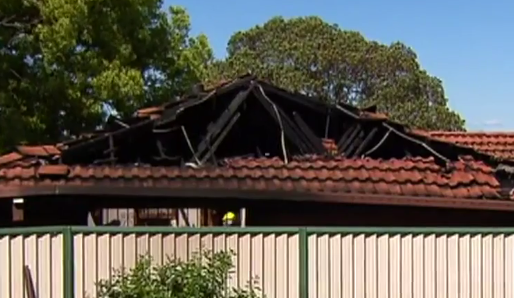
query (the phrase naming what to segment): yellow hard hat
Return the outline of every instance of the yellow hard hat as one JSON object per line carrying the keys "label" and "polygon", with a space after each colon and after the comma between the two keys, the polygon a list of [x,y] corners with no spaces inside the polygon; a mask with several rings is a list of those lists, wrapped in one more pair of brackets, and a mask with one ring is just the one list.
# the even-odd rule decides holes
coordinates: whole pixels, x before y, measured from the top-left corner
{"label": "yellow hard hat", "polygon": [[223,217],[223,221],[232,220],[234,220],[236,216],[233,212],[227,212]]}

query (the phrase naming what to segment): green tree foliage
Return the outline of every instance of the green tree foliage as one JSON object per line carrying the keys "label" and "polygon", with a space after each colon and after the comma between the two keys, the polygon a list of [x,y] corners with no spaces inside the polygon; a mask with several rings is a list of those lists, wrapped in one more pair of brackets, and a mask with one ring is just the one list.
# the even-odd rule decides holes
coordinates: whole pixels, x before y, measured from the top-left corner
{"label": "green tree foliage", "polygon": [[165,264],[158,266],[148,257],[141,258],[134,268],[128,271],[121,271],[110,280],[101,281],[98,285],[98,298],[104,298],[179,298],[257,298],[259,289],[254,285],[244,288],[235,288],[231,289],[227,287],[227,277],[233,267],[231,257],[232,253],[222,252],[214,253],[204,252],[195,256],[187,262],[174,259],[169,259]]}
{"label": "green tree foliage", "polygon": [[124,115],[132,112],[138,107],[170,100],[204,77],[207,65],[212,61],[212,51],[205,36],[190,37],[190,18],[182,7],[170,7],[168,12],[161,9],[162,0],[128,0],[124,1],[100,0],[1,0],[0,6],[0,149],[23,142],[39,143],[57,141],[65,135],[73,135],[95,127],[102,122],[107,107]]}
{"label": "green tree foliage", "polygon": [[358,32],[342,30],[335,25],[331,25],[316,17],[307,17],[287,19],[274,17],[263,25],[235,33],[228,42],[226,59],[215,63],[209,78],[213,81],[229,78],[249,72],[287,89],[319,97],[329,101],[339,101],[360,106],[377,105],[379,111],[387,113],[392,119],[415,127],[436,130],[463,130],[464,120],[456,113],[449,109],[441,81],[421,68],[412,49],[399,42],[387,45],[367,40]]}

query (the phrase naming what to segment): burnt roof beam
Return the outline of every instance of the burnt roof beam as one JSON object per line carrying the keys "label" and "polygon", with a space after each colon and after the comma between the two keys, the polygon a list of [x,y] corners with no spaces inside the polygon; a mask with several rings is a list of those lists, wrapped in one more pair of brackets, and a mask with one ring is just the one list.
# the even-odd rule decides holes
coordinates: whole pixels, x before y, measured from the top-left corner
{"label": "burnt roof beam", "polygon": [[330,105],[321,101],[305,95],[291,93],[287,91],[264,82],[259,81],[259,85],[267,92],[271,93],[276,94],[283,98],[288,100],[288,101],[296,103],[306,107],[310,108],[319,112],[326,113],[330,106]]}
{"label": "burnt roof beam", "polygon": [[338,147],[338,151],[343,153],[348,146],[357,136],[361,130],[361,123],[357,123],[352,126],[346,130],[346,131],[340,139],[337,145]]}
{"label": "burnt roof beam", "polygon": [[207,148],[213,139],[215,139],[227,123],[237,110],[247,98],[249,93],[253,90],[253,85],[246,90],[239,92],[229,105],[228,107],[216,121],[208,125],[207,133],[196,149],[196,156],[201,156]]}
{"label": "burnt roof beam", "polygon": [[112,138],[115,140],[121,139],[127,136],[140,130],[150,129],[151,125],[153,124],[153,120],[148,120],[141,122],[127,128],[121,129],[117,131],[99,136],[94,138],[72,146],[62,152],[62,159],[64,163],[71,163],[73,158],[96,146],[103,144],[109,146],[109,139]]}
{"label": "burnt roof beam", "polygon": [[201,164],[205,163],[209,158],[213,157],[215,152],[222,142],[226,137],[229,132],[233,127],[240,117],[240,112],[237,112],[230,120],[229,122],[221,132],[216,140],[206,153],[200,160]]}
{"label": "burnt roof beam", "polygon": [[347,153],[347,156],[350,157],[357,157],[367,148],[370,143],[374,138],[377,132],[378,132],[378,128],[376,127],[374,127],[366,136],[362,142],[359,145],[355,151],[351,154]]}
{"label": "burnt roof beam", "polygon": [[363,128],[358,131],[358,132],[352,140],[348,143],[346,147],[342,148],[341,147],[342,151],[340,151],[343,155],[349,158],[352,156],[352,152],[361,144],[366,135],[364,130]]}
{"label": "burnt roof beam", "polygon": [[406,140],[407,140],[420,146],[427,150],[435,158],[445,163],[445,164],[449,164],[450,160],[429,146],[426,142],[422,141],[410,136],[406,133],[404,133],[396,129],[392,126],[387,123],[384,122],[382,125],[392,131],[392,132]]}
{"label": "burnt roof beam", "polygon": [[165,149],[163,145],[162,146],[162,141],[157,139],[156,142],[156,147],[158,151],[159,155],[160,156],[156,156],[152,157],[155,161],[177,161],[181,159],[178,157],[171,157],[166,155]]}
{"label": "burnt roof beam", "polygon": [[308,153],[311,151],[307,144],[301,140],[300,136],[297,135],[294,130],[290,125],[291,121],[289,122],[286,121],[287,116],[283,115],[279,111],[277,106],[267,98],[265,94],[261,91],[254,90],[253,93],[262,105],[270,115],[275,121],[288,139],[295,144],[302,154]]}
{"label": "burnt roof beam", "polygon": [[316,149],[314,145],[310,142],[308,138],[298,125],[288,116],[280,106],[275,104],[274,106],[278,112],[281,117],[281,118],[293,131],[293,132],[297,138],[299,138],[302,143],[305,144],[306,148],[306,153],[311,153],[316,152]]}
{"label": "burnt roof beam", "polygon": [[[279,105],[273,103],[266,94],[260,85],[259,85],[257,90],[260,96],[268,102],[272,104],[273,108],[277,111],[284,123],[289,126],[292,130],[296,138],[298,138],[304,145],[305,151],[304,149],[303,153],[317,153],[321,154],[325,152],[320,140],[321,151],[316,147],[315,142],[311,142],[311,141],[303,129],[289,117]],[[309,130],[308,126],[306,126]]]}
{"label": "burnt roof beam", "polygon": [[252,83],[255,77],[251,76],[247,76],[231,81],[231,82],[216,89],[211,90],[209,93],[202,97],[198,97],[188,100],[183,100],[183,102],[177,105],[170,109],[165,110],[160,118],[156,121],[155,126],[162,126],[169,123],[174,121],[179,114],[186,109],[200,104],[206,101],[215,96],[223,95]]}
{"label": "burnt roof beam", "polygon": [[317,154],[322,154],[326,152],[326,150],[323,145],[321,139],[317,136],[316,135],[308,125],[297,112],[293,112],[293,116],[297,124],[300,129],[304,134],[308,140],[315,149]]}

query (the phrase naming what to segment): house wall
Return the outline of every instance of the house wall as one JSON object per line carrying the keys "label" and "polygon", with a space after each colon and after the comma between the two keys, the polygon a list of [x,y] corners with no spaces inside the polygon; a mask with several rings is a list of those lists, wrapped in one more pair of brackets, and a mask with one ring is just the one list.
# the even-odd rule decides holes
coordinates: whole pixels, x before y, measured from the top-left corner
{"label": "house wall", "polygon": [[0,202],[0,227],[10,226],[12,224],[13,218],[13,214],[12,201],[8,200],[3,200],[1,201]]}
{"label": "house wall", "polygon": [[[159,218],[165,220],[166,224],[171,226],[174,219],[175,225],[181,227],[188,226],[187,223],[193,227],[197,227],[202,226],[202,209],[198,208],[183,208],[182,210],[175,208],[151,208],[149,217]],[[121,226],[129,227],[139,225],[146,225],[143,223],[138,223],[136,216],[135,209],[131,208],[105,208],[101,209],[102,217],[102,224],[106,225],[115,220],[119,220]],[[94,226],[93,221],[88,221],[88,226]]]}
{"label": "house wall", "polygon": [[[217,208],[218,213],[210,212],[205,208],[183,208],[184,214],[175,208],[153,208],[160,211],[157,217],[162,219],[151,222],[136,219],[134,205],[129,208],[106,208],[95,214],[95,222],[88,212],[103,206],[91,205],[91,198],[66,198],[39,197],[27,199],[24,205],[23,222],[12,222],[12,204],[4,204],[5,208],[0,208],[0,216],[3,212],[6,217],[0,217],[0,226],[35,226],[74,225],[81,226],[106,225],[115,220],[120,220],[121,226],[168,225],[186,226],[186,217],[192,226],[198,227],[203,226],[221,225],[220,218],[227,210],[236,210],[240,207],[246,207],[247,213],[246,226],[411,226],[495,226],[514,227],[514,212],[489,211],[485,210],[467,210],[419,207],[366,205],[348,204],[326,204],[308,202],[290,201],[251,200],[245,201],[240,200],[234,203],[244,202],[246,206],[222,206],[214,205],[211,200],[209,208]],[[115,207],[130,203],[122,198],[118,198]],[[169,220],[165,220],[161,213],[166,209]],[[148,205],[159,203],[163,202],[150,201]]]}

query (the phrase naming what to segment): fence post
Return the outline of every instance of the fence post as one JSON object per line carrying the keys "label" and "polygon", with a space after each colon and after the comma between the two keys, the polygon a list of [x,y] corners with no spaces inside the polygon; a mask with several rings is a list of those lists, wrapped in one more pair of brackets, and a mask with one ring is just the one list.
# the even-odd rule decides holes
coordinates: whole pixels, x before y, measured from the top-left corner
{"label": "fence post", "polygon": [[309,268],[308,267],[308,237],[307,228],[299,228],[299,264],[300,278],[299,285],[300,289],[299,290],[300,298],[308,298],[309,292],[308,288],[309,284],[308,273]]}
{"label": "fence post", "polygon": [[63,273],[64,279],[63,283],[64,289],[64,298],[74,298],[74,265],[73,267],[74,259],[74,255],[73,238],[72,227],[63,227],[63,261],[64,275]]}

